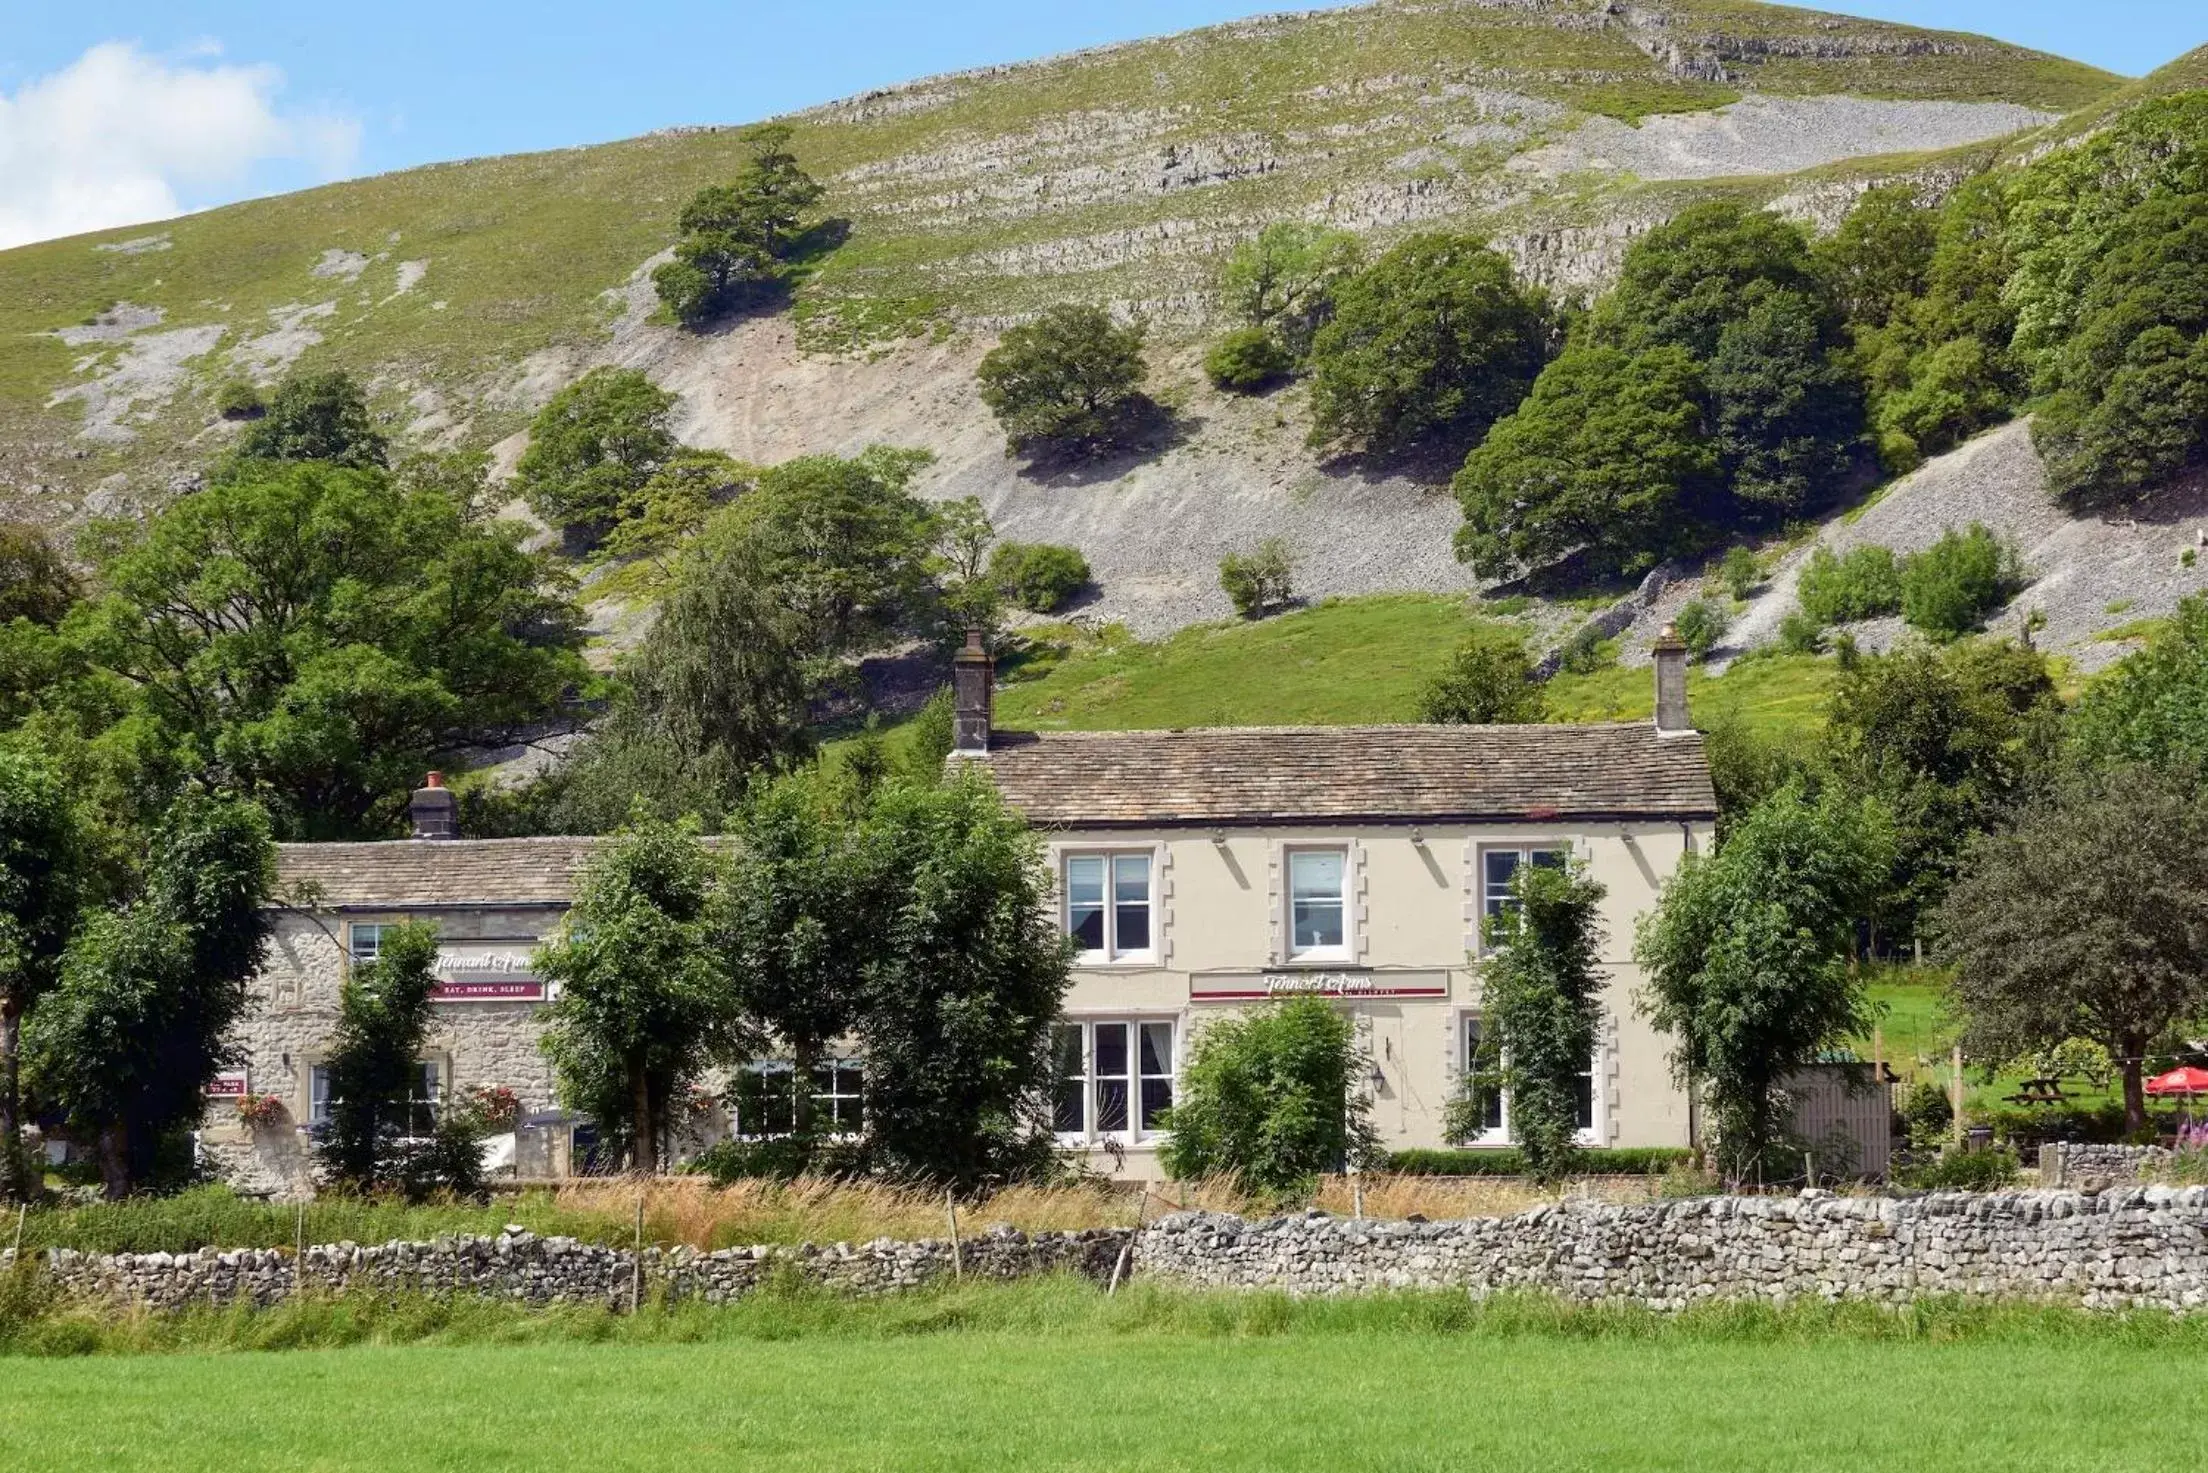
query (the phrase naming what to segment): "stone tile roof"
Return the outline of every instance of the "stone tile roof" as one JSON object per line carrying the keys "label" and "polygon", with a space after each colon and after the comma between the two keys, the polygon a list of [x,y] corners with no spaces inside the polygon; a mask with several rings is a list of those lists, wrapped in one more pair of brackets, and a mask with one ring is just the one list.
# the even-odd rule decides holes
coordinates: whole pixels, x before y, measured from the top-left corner
{"label": "stone tile roof", "polygon": [[1252,728],[1082,733],[996,732],[983,762],[1008,801],[1037,825],[1066,828],[1221,823],[1492,821],[1618,818],[1703,819],[1715,816],[1716,804],[1702,738],[1694,734],[1657,735],[1652,722],[1601,724]]}
{"label": "stone tile roof", "polygon": [[278,846],[278,881],[287,891],[305,881],[320,887],[323,906],[393,908],[477,904],[567,904],[572,896],[572,875],[602,840],[586,837],[471,840],[410,840],[346,843],[293,843]]}

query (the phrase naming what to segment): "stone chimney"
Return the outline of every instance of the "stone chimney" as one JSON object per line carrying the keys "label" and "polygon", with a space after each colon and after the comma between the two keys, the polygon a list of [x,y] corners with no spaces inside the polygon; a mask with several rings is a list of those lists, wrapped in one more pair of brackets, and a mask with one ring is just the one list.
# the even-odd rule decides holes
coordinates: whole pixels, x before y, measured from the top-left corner
{"label": "stone chimney", "polygon": [[954,712],[954,754],[979,755],[989,750],[992,723],[994,660],[984,646],[982,631],[979,627],[968,627],[965,646],[953,658]]}
{"label": "stone chimney", "polygon": [[1687,700],[1687,650],[1674,625],[1667,623],[1652,647],[1655,687],[1655,725],[1659,735],[1681,734],[1693,731]]}
{"label": "stone chimney", "polygon": [[445,786],[443,773],[433,771],[427,774],[424,786],[412,794],[409,807],[413,838],[420,840],[450,840],[459,838],[457,819],[457,800],[453,792]]}

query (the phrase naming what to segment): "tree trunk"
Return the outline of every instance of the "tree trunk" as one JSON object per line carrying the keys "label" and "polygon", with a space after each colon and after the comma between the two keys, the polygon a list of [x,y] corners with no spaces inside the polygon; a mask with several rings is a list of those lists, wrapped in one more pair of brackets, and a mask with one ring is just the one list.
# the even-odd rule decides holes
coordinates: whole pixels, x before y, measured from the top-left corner
{"label": "tree trunk", "polygon": [[104,1196],[111,1201],[120,1201],[130,1194],[132,1182],[130,1163],[130,1142],[127,1122],[119,1120],[109,1123],[101,1132],[97,1143]]}
{"label": "tree trunk", "polygon": [[632,1169],[640,1174],[651,1174],[657,1169],[656,1134],[654,1126],[649,1073],[639,1064],[631,1065],[632,1105],[633,1111],[631,1157]]}
{"label": "tree trunk", "polygon": [[817,1041],[808,1039],[792,1039],[793,1104],[793,1133],[798,1140],[809,1145],[814,1135],[815,1103],[811,1092],[812,1074],[823,1049]]}
{"label": "tree trunk", "polygon": [[19,1105],[19,1056],[22,1003],[12,998],[0,1003],[0,1198],[18,1203],[31,1201],[40,1185],[25,1169]]}
{"label": "tree trunk", "polygon": [[2146,1105],[2143,1084],[2143,1040],[2126,1039],[2120,1049],[2126,1130],[2128,1134],[2144,1130],[2147,1124]]}

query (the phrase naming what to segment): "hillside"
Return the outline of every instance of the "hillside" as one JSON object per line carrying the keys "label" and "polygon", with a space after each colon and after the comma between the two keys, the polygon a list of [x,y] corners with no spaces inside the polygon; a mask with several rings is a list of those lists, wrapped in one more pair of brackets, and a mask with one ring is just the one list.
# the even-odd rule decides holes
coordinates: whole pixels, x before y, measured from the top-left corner
{"label": "hillside", "polygon": [[[0,255],[0,501],[48,521],[132,506],[221,442],[210,408],[218,383],[240,371],[266,379],[292,362],[341,364],[373,383],[381,411],[418,438],[499,439],[581,361],[610,354],[655,362],[683,383],[700,440],[768,450],[890,435],[906,426],[818,354],[852,346],[932,352],[880,377],[946,391],[915,413],[955,443],[973,417],[951,385],[992,326],[1050,299],[1112,299],[1172,330],[1200,323],[1219,250],[1267,219],[1309,215],[1381,234],[1439,220],[1487,229],[1543,280],[1585,285],[1609,270],[1626,235],[1710,187],[1786,195],[1788,174],[1816,169],[1803,194],[1844,198],[1851,159],[1965,147],[2006,136],[2107,95],[2120,79],[1993,41],[1722,0],[1639,7],[1514,3],[1392,3],[1258,20],[1023,65],[915,82],[800,115],[796,148],[853,232],[805,287],[793,316],[699,349],[623,318],[623,287],[671,238],[674,211],[691,190],[731,171],[742,150],[732,131],[679,131],[593,148],[435,166]],[[1271,488],[1281,467],[1238,443],[1236,481]],[[823,405],[757,398],[795,376],[826,382]]]}

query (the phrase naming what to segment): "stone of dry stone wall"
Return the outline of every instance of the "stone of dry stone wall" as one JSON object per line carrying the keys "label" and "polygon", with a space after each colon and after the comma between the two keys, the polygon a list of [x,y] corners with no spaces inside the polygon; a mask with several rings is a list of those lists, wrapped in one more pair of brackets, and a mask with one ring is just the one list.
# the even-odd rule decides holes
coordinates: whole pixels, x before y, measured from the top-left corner
{"label": "stone of dry stone wall", "polygon": [[2208,1304],[2208,1188],[2133,1187],[2092,1195],[2073,1192],[1953,1193],[1914,1198],[1720,1197],[1626,1206],[1569,1200],[1509,1218],[1423,1223],[1341,1219],[1317,1213],[1256,1221],[1203,1213],[1169,1215],[1143,1231],[1135,1256],[1141,1274],[1201,1288],[1271,1289],[1306,1295],[1421,1289],[1546,1293],[1588,1302],[1632,1303],[1669,1311],[1712,1300],[1856,1299],[1895,1303],[1952,1295],[2067,1301],[2098,1309],[2140,1307],[2190,1311]]}
{"label": "stone of dry stone wall", "polygon": [[[295,1293],[452,1296],[463,1294],[542,1306],[557,1303],[626,1307],[638,1284],[638,1254],[510,1227],[495,1237],[458,1236],[370,1245],[347,1242],[308,1246],[302,1261],[282,1249],[206,1249],[189,1253],[93,1254],[58,1248],[46,1255],[47,1268],[64,1292],[74,1297],[167,1310],[198,1304],[276,1305]],[[725,1303],[740,1298],[780,1273],[848,1296],[867,1297],[915,1288],[955,1273],[949,1240],[881,1240],[860,1244],[740,1247],[704,1253],[687,1247],[642,1250],[640,1286],[645,1297]],[[960,1245],[958,1269],[968,1278],[1004,1280],[1063,1271],[1106,1280],[1130,1234],[1124,1228],[1030,1235],[999,1227]]]}
{"label": "stone of dry stone wall", "polygon": [[2161,1146],[2082,1143],[2051,1143],[2041,1148],[2042,1185],[2078,1188],[2136,1183],[2152,1174],[2153,1169],[2170,1158],[2171,1152]]}

